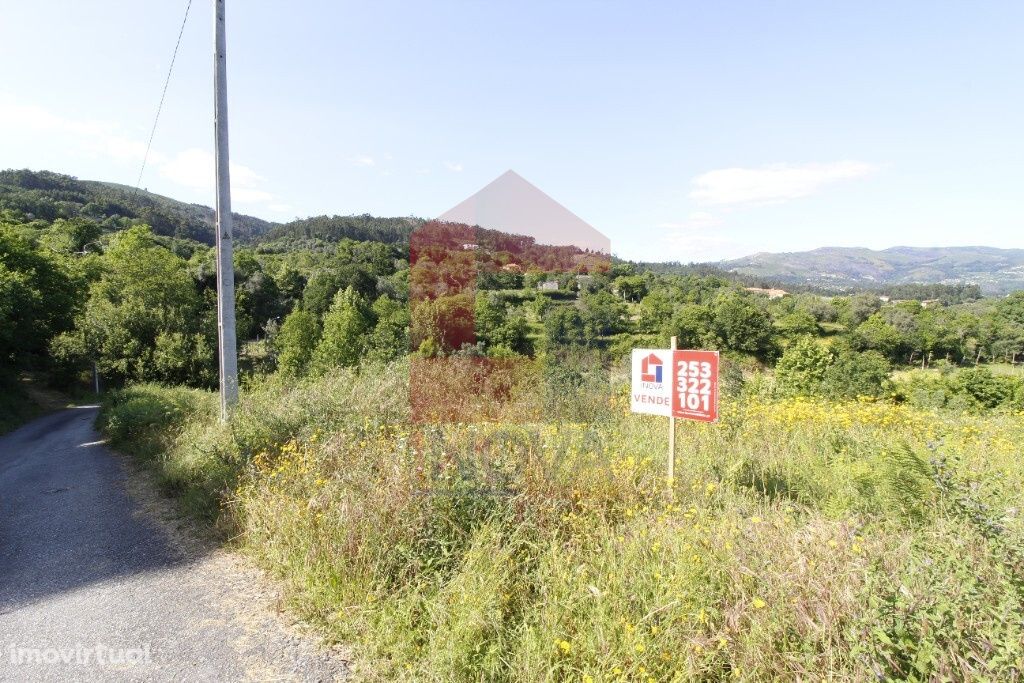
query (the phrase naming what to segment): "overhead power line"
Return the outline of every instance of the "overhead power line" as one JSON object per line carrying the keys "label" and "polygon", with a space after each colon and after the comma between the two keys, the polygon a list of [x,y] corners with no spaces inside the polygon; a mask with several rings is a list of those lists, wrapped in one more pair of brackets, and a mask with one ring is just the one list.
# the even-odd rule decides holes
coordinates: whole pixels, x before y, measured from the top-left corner
{"label": "overhead power line", "polygon": [[165,80],[154,120],[149,137],[135,188],[136,194],[141,184],[141,181],[148,159],[158,123],[179,49],[191,6],[193,0],[188,0],[184,15]]}

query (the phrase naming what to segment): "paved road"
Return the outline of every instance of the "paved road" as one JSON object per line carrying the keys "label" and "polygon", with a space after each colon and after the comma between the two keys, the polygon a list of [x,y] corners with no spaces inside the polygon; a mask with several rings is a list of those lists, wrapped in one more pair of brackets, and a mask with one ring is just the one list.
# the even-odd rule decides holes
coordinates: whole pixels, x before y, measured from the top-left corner
{"label": "paved road", "polygon": [[215,680],[337,680],[348,674],[344,658],[296,632],[273,609],[273,593],[264,578],[241,559],[201,541],[190,542],[188,533],[168,523],[167,507],[140,476],[103,445],[93,427],[95,407],[64,410],[34,421],[0,439],[0,681],[71,680]]}

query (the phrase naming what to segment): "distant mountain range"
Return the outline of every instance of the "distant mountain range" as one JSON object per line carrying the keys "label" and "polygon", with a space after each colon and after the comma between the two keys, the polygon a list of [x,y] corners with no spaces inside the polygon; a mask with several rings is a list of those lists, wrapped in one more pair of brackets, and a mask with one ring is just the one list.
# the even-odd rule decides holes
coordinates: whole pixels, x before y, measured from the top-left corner
{"label": "distant mountain range", "polygon": [[882,250],[844,247],[828,247],[802,252],[776,253],[760,253],[737,259],[718,262],[716,266],[728,271],[778,282],[830,287],[864,287],[914,283],[977,284],[988,294],[1003,293],[1024,288],[1024,249],[1005,249],[977,246],[928,248],[910,247],[894,247]]}

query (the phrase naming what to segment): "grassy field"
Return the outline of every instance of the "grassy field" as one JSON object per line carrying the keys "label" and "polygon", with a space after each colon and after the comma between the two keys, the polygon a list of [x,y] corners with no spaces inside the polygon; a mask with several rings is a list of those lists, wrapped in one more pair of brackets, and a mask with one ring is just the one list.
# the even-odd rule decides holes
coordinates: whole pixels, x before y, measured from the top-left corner
{"label": "grassy field", "polygon": [[145,384],[111,395],[100,420],[115,443],[150,463],[173,493],[286,583],[291,608],[333,639],[357,645],[359,674],[367,680],[467,681],[878,680],[1020,680],[1024,673],[1024,530],[1022,522],[1024,415],[1011,413],[963,414],[864,402],[830,404],[765,398],[754,387],[725,401],[719,425],[679,424],[677,478],[669,494],[664,477],[666,420],[630,414],[624,386],[595,402],[588,422],[427,426],[408,423],[407,363],[286,384],[275,377],[249,387],[230,425],[218,424],[214,394]]}

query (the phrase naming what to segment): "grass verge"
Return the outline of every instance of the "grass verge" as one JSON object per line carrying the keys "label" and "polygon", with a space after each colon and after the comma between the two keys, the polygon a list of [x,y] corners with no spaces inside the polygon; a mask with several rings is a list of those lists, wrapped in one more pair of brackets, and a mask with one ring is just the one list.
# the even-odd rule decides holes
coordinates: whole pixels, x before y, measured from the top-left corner
{"label": "grass verge", "polygon": [[245,551],[285,581],[291,607],[333,639],[359,644],[364,679],[433,681],[908,680],[1020,680],[1024,666],[1024,528],[1021,522],[1024,422],[1018,413],[963,414],[868,402],[832,404],[744,396],[724,402],[721,424],[680,424],[678,480],[669,495],[663,477],[665,420],[628,414],[624,393],[616,392],[600,421],[548,424],[411,425],[407,413],[407,364],[348,371],[290,384],[274,377],[250,388],[228,425],[218,423],[214,394],[144,385],[113,394],[101,419],[114,443],[143,457],[195,513],[217,523]]}

